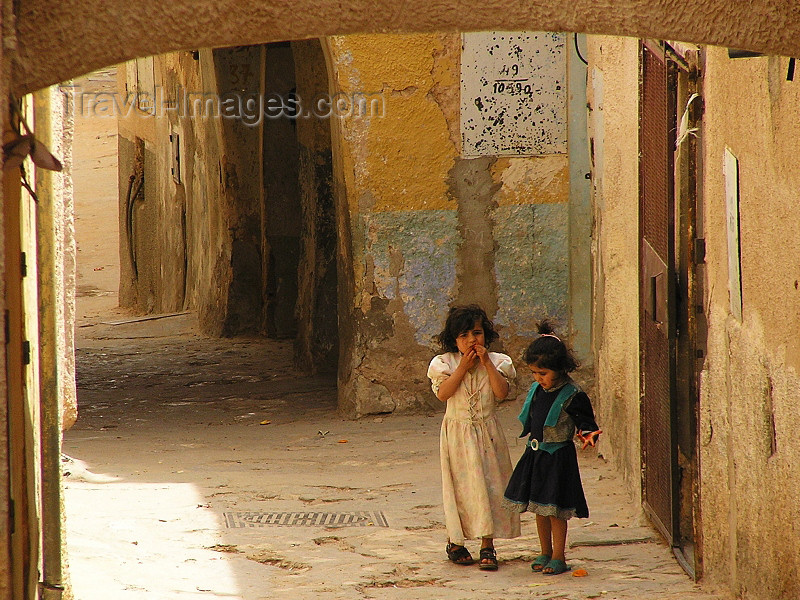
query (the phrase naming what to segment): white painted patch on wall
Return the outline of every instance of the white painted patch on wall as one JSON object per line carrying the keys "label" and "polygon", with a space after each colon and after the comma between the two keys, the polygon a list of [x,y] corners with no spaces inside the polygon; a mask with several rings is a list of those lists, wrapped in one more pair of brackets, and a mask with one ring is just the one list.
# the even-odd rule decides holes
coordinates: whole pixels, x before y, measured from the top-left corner
{"label": "white painted patch on wall", "polygon": [[565,34],[546,32],[481,32],[462,34],[461,87],[461,127],[463,156],[517,156],[567,153],[567,102]]}

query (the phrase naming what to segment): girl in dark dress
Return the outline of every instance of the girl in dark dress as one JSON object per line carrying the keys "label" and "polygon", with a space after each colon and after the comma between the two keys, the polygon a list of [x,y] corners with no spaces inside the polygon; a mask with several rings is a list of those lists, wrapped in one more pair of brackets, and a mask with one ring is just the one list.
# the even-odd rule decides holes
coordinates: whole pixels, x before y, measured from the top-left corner
{"label": "girl in dark dress", "polygon": [[523,426],[521,437],[530,436],[524,452],[514,470],[504,495],[504,505],[512,511],[535,513],[541,553],[531,564],[532,570],[555,576],[571,569],[565,562],[565,550],[568,520],[573,517],[587,518],[589,514],[580,477],[575,445],[572,438],[577,435],[583,443],[583,448],[594,446],[600,433],[589,398],[568,375],[579,366],[571,352],[561,340],[554,335],[552,327],[546,320],[538,326],[540,336],[529,345],[523,357],[535,380],[530,389],[519,418]]}

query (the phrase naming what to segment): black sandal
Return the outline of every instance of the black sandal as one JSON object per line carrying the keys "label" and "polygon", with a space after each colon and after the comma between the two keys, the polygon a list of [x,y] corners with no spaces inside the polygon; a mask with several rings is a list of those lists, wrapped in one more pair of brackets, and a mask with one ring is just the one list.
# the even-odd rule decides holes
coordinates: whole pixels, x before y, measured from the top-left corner
{"label": "black sandal", "polygon": [[448,543],[446,547],[446,552],[449,560],[454,563],[460,565],[472,565],[475,561],[465,546]]}
{"label": "black sandal", "polygon": [[498,563],[494,547],[488,547],[480,549],[480,558],[479,569],[484,570],[494,571],[498,570]]}

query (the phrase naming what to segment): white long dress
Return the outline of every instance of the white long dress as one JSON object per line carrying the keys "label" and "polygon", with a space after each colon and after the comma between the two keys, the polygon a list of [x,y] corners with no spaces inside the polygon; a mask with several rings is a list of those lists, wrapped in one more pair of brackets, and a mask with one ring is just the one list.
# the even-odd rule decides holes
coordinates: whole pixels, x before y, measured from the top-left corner
{"label": "white long dress", "polygon": [[[502,507],[503,495],[513,470],[506,440],[496,415],[496,400],[485,368],[479,363],[464,378],[454,395],[448,399],[440,435],[440,452],[445,522],[449,540],[454,543],[463,545],[464,540],[484,537],[499,538],[512,538],[520,535],[520,515]],[[435,394],[440,386],[456,369],[461,357],[460,353],[446,353],[433,358],[429,366],[428,373]],[[517,375],[510,357],[501,353],[489,352],[490,359],[500,373],[508,379],[512,379]]]}

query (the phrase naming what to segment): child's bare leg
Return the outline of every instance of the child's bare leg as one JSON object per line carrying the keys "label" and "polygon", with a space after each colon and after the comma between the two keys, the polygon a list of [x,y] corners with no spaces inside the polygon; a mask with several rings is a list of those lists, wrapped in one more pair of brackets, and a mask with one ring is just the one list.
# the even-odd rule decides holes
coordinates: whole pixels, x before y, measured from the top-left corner
{"label": "child's bare leg", "polygon": [[485,537],[481,538],[481,549],[485,548],[489,548],[493,547],[493,538],[489,537]]}
{"label": "child's bare leg", "polygon": [[540,543],[541,553],[552,557],[553,549],[551,518],[537,514],[536,517],[537,531]]}
{"label": "child's bare leg", "polygon": [[[565,551],[567,531],[567,521],[556,517],[549,517],[550,527],[552,534],[552,560],[558,560],[565,561]],[[553,569],[546,566],[543,570],[544,573],[552,573]]]}

